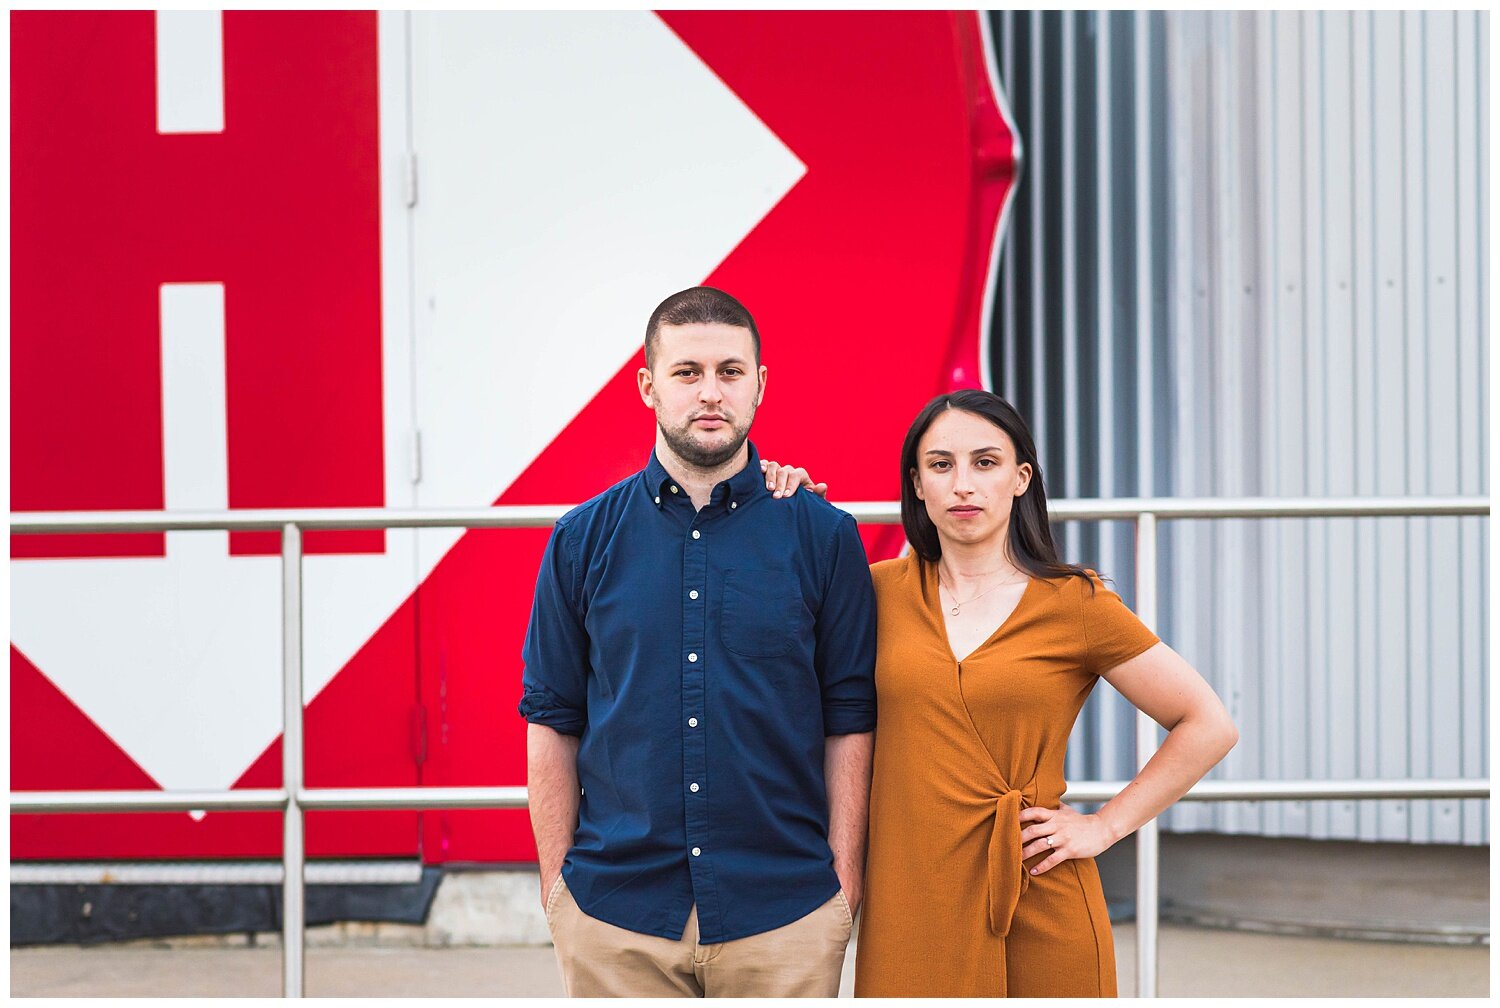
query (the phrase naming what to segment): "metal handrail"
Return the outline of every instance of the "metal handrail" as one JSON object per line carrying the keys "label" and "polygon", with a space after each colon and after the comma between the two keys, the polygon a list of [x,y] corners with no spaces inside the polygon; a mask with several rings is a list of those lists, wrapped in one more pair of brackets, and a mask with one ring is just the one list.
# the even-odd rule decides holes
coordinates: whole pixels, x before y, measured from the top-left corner
{"label": "metal handrail", "polygon": [[[61,534],[188,531],[279,531],[292,524],[304,530],[362,530],[396,528],[549,528],[574,505],[560,504],[461,509],[328,508],[324,509],[242,509],[230,511],[169,511],[31,512],[10,513],[10,527],[13,534]],[[1490,514],[1489,498],[1474,496],[1414,498],[1393,497],[1335,498],[1126,498],[1053,500],[1047,505],[1051,520],[1133,520],[1148,512],[1162,519],[1220,518],[1429,516],[1473,516]],[[899,524],[900,506],[893,502],[844,502],[837,506],[863,523]]]}
{"label": "metal handrail", "polygon": [[[568,504],[459,510],[418,511],[380,508],[247,510],[214,512],[29,512],[9,515],[12,534],[38,534],[200,531],[282,531],[283,574],[283,789],[201,792],[118,791],[10,792],[11,813],[215,810],[282,810],[284,817],[283,872],[283,989],[285,997],[301,997],[305,983],[305,864],[303,812],[310,810],[353,809],[523,808],[527,806],[526,788],[303,788],[302,630],[301,577],[303,531],[331,529],[551,527],[569,508]],[[1136,613],[1149,627],[1157,624],[1157,521],[1169,519],[1382,517],[1386,516],[1486,516],[1491,510],[1485,497],[1385,498],[1158,498],[1057,500],[1048,505],[1052,520],[1130,520],[1136,522]],[[1396,780],[1199,782],[1185,800],[1363,799],[1380,798],[1488,798],[1489,780]],[[1137,980],[1139,996],[1156,997],[1159,924],[1159,823],[1154,819],[1137,830]],[[864,523],[891,524],[900,522],[899,506],[891,502],[855,502],[839,506]],[[1074,782],[1065,795],[1074,801],[1107,801],[1128,782]],[[1144,713],[1136,712],[1136,764],[1142,768],[1155,752],[1154,725]]]}
{"label": "metal handrail", "polygon": [[[1380,799],[1483,799],[1491,796],[1488,778],[1436,778],[1432,779],[1366,779],[1250,781],[1201,781],[1178,801],[1355,800]],[[291,797],[282,789],[242,790],[223,792],[146,791],[10,791],[11,814],[52,814],[89,812],[284,811]],[[296,793],[296,804],[306,811],[349,810],[523,809],[529,806],[526,786],[470,786],[466,787],[393,787],[305,788]],[[1128,781],[1073,781],[1061,797],[1067,802],[1107,802],[1127,787]]]}
{"label": "metal handrail", "polygon": [[115,812],[236,811],[280,811],[286,808],[290,796],[285,789],[244,789],[223,792],[204,791],[11,791],[10,810],[12,814]]}

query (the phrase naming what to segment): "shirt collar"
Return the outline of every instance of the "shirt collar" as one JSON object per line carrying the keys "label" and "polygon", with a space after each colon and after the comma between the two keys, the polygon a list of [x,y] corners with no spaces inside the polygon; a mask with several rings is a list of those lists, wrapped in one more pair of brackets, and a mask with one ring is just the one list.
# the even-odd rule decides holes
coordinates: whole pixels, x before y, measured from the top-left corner
{"label": "shirt collar", "polygon": [[[710,504],[721,503],[733,509],[764,487],[758,452],[753,442],[747,442],[748,448],[747,462],[743,469],[715,486],[710,498]],[[660,509],[670,495],[686,497],[685,493],[661,463],[654,449],[650,453],[644,473],[646,488],[653,498],[655,505]],[[678,492],[673,494],[674,486]]]}
{"label": "shirt collar", "polygon": [[[727,502],[731,507],[745,502],[758,491],[764,492],[764,478],[761,471],[759,454],[753,442],[748,442],[748,456],[746,465],[743,469],[718,486],[727,488]],[[721,492],[717,486],[714,493]]]}

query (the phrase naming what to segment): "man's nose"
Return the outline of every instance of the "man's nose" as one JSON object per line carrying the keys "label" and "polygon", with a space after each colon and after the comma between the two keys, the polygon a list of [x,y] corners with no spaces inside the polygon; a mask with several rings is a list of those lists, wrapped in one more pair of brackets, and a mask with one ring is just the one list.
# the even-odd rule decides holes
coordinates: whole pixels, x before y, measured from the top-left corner
{"label": "man's nose", "polygon": [[722,397],[722,389],[716,376],[710,375],[705,375],[703,380],[699,384],[699,390],[700,400],[707,403],[714,403],[720,401]]}

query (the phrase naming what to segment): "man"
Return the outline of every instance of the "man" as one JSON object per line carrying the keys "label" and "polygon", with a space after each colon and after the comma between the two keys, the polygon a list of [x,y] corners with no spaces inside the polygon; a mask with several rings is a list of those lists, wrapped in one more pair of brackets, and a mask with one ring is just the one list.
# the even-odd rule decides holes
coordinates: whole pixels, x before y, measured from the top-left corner
{"label": "man", "polygon": [[565,515],[557,524],[542,562],[524,654],[522,713],[528,725],[528,783],[544,903],[569,996],[835,996],[862,884],[874,714],[875,606],[867,562],[852,518],[810,493],[774,500],[747,436],[767,383],[754,318],[722,290],[698,286],[666,298],[649,320],[638,390],[657,421],[655,448],[645,469]]}

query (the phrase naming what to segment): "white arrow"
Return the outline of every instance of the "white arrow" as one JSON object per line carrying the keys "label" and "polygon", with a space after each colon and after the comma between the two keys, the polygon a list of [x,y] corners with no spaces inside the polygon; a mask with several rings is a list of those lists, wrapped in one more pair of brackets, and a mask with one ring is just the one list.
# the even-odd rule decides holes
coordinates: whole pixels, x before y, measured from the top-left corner
{"label": "white arrow", "polygon": [[[230,556],[225,532],[168,532],[165,557],[12,561],[12,635],[19,648],[164,788],[211,789],[230,785],[280,732],[280,558]],[[166,284],[161,287],[162,365],[165,505],[168,510],[227,510],[227,468],[224,287],[220,284]],[[315,695],[411,589],[411,537],[392,533],[384,556],[310,556],[304,559],[306,697]]]}

